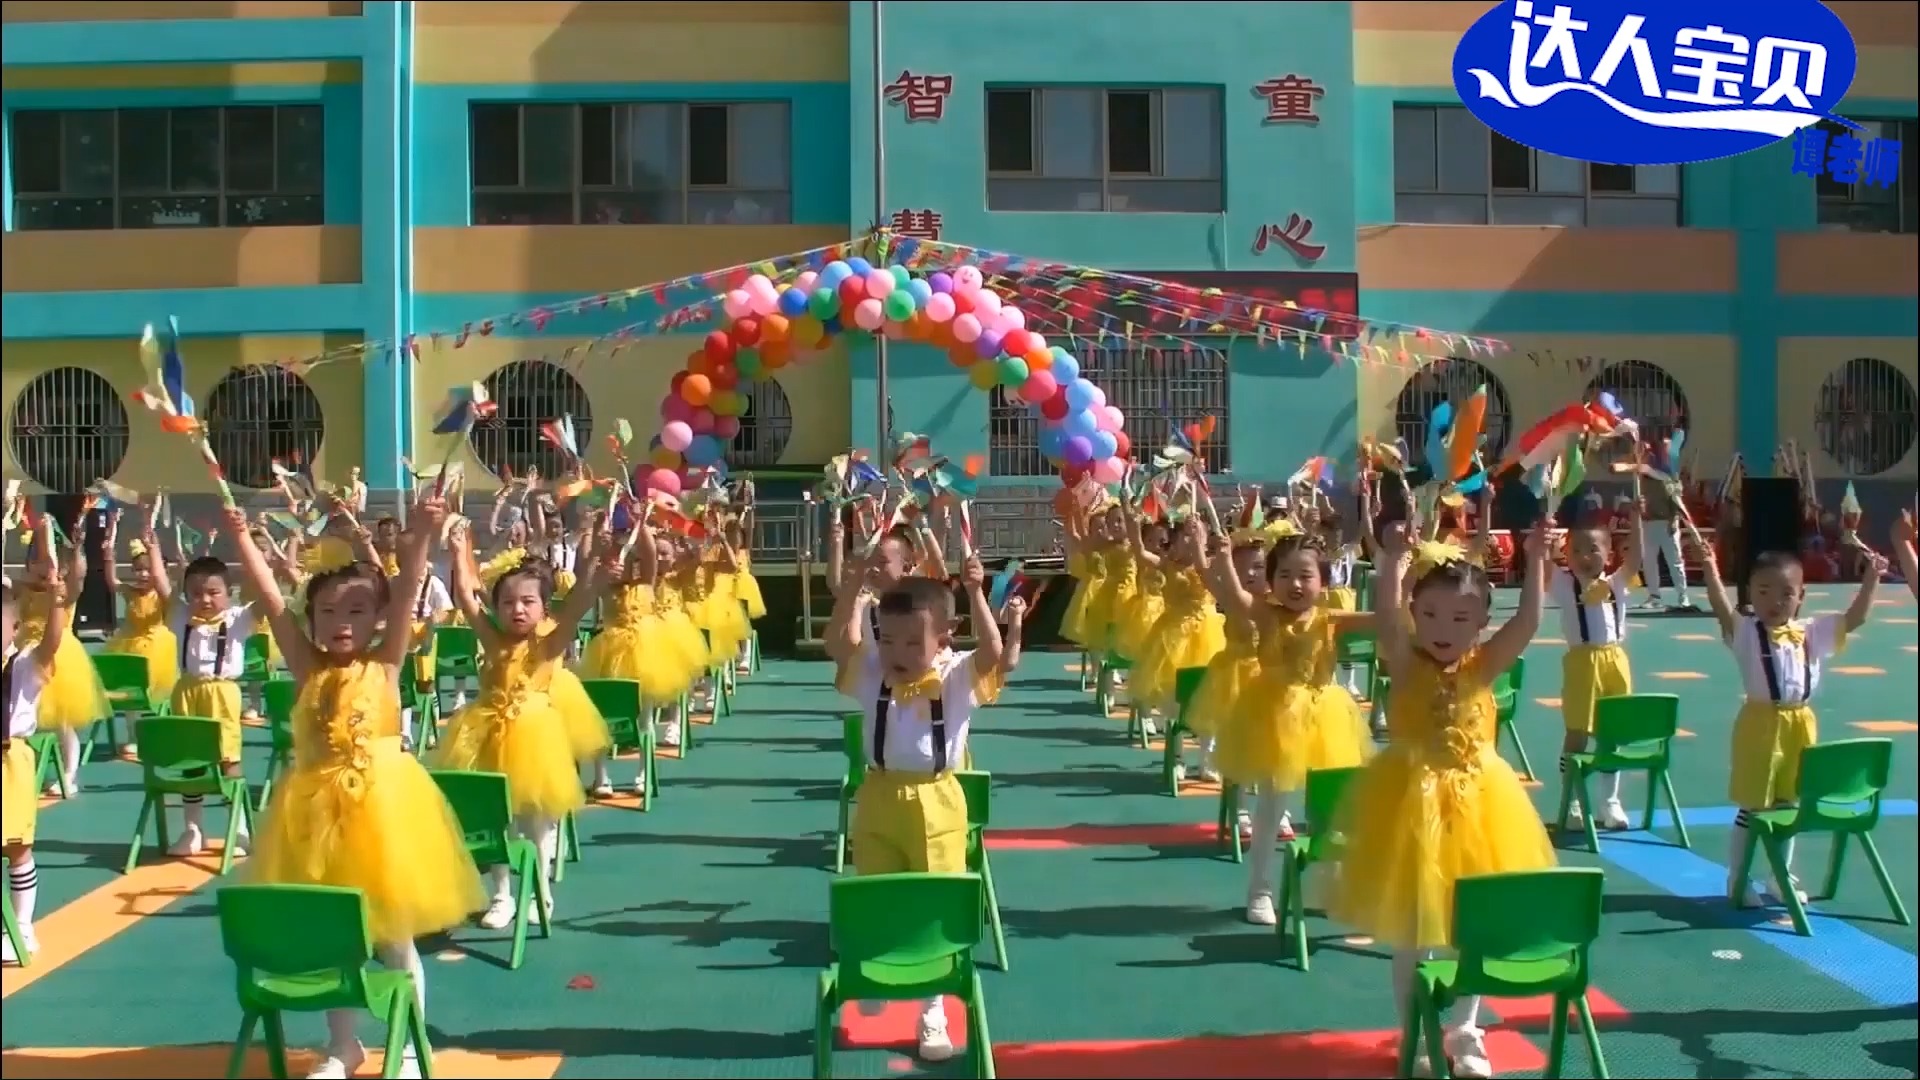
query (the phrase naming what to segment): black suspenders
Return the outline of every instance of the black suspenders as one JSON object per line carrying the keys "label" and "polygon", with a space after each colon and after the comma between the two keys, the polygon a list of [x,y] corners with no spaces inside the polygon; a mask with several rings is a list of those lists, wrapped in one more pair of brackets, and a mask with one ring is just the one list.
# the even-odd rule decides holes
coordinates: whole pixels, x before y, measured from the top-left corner
{"label": "black suspenders", "polygon": [[[883,681],[876,702],[872,755],[875,768],[886,769],[885,750],[889,714],[894,701],[892,687]],[[947,745],[943,695],[932,698],[928,703],[931,723],[933,772],[938,775],[947,771]]]}
{"label": "black suspenders", "polygon": [[14,666],[18,658],[17,654],[7,658],[0,670],[0,702],[7,711],[6,723],[11,724],[11,712],[13,705],[13,684]]}
{"label": "black suspenders", "polygon": [[1779,672],[1776,666],[1777,654],[1771,635],[1762,621],[1755,620],[1754,625],[1759,640],[1759,654],[1770,697],[1773,703],[1777,705],[1809,703],[1812,690],[1812,662],[1810,649],[1803,644],[1801,650],[1803,695],[1799,702],[1786,702]]}
{"label": "black suspenders", "polygon": [[[1570,575],[1573,588],[1581,644],[1591,644],[1591,630],[1586,602],[1578,579]],[[1617,592],[1609,583],[1609,598],[1607,606],[1614,608],[1616,634],[1624,627],[1625,614]]]}
{"label": "black suspenders", "polygon": [[[225,677],[222,671],[229,642],[232,624],[230,620],[223,620],[216,638],[213,671],[206,677],[217,679]],[[196,625],[189,620],[181,636],[180,665],[184,672],[189,666],[190,652],[196,629]]]}

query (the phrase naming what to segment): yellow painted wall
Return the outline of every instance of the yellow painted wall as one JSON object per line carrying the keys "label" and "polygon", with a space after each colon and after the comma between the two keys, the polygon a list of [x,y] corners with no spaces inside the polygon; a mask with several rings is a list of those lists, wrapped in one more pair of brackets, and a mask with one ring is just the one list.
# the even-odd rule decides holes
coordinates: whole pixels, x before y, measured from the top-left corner
{"label": "yellow painted wall", "polygon": [[16,231],[0,236],[0,278],[7,293],[77,292],[303,286],[360,282],[361,273],[361,232],[358,226],[313,226],[75,231]]}
{"label": "yellow painted wall", "polygon": [[[1584,395],[1590,382],[1610,364],[1636,360],[1659,366],[1680,384],[1693,420],[1687,444],[1695,451],[1695,475],[1718,475],[1735,450],[1734,399],[1737,349],[1732,338],[1712,335],[1566,335],[1502,334],[1513,350],[1491,358],[1475,357],[1498,378],[1507,396],[1511,412],[1510,432],[1520,430]],[[1358,434],[1390,439],[1396,436],[1394,402],[1415,371],[1388,365],[1358,365]]]}
{"label": "yellow painted wall", "polygon": [[[4,468],[8,476],[22,476],[11,454],[13,409],[24,386],[38,375],[62,366],[83,366],[104,377],[120,391],[129,417],[130,439],[126,458],[112,480],[146,493],[163,487],[179,493],[212,493],[215,489],[203,466],[181,438],[161,432],[152,413],[131,397],[145,383],[135,340],[123,339],[7,341],[0,350],[0,401],[4,401]],[[191,339],[185,345],[188,392],[198,401],[205,401],[215,384],[233,368],[273,363],[289,357],[310,356],[359,342],[358,335],[259,336]],[[358,463],[363,447],[363,379],[359,364],[343,361],[316,368],[304,376],[320,401],[326,432],[314,469],[321,478],[344,476],[347,468]]]}
{"label": "yellow painted wall", "polygon": [[8,0],[0,9],[0,20],[6,23],[183,20],[191,19],[308,18],[361,16],[364,6],[357,0]]}
{"label": "yellow painted wall", "polygon": [[[1880,359],[1900,371],[1912,386],[1920,386],[1920,342],[1909,336],[1893,338],[1783,338],[1778,341],[1777,421],[1780,440],[1794,440],[1813,454],[1815,476],[1835,477],[1845,475],[1843,468],[1823,451],[1815,418],[1825,380],[1849,361],[1862,356]],[[1920,472],[1920,456],[1912,447],[1897,466],[1878,475],[1881,479],[1911,478]]]}
{"label": "yellow painted wall", "polygon": [[300,62],[123,65],[67,67],[9,67],[0,72],[0,84],[6,91],[70,89],[89,90],[118,89],[172,89],[218,87],[270,87],[356,84],[361,72],[359,61],[314,61]]}
{"label": "yellow painted wall", "polygon": [[848,240],[846,226],[793,225],[715,226],[666,225],[617,228],[557,225],[553,226],[442,227],[413,229],[417,292],[423,294],[468,293],[588,294],[631,287],[638,282],[659,282],[765,259],[772,253],[809,251]]}
{"label": "yellow painted wall", "polygon": [[[591,445],[584,447],[588,466],[603,476],[617,467],[604,439],[617,417],[631,421],[637,445],[632,457],[644,457],[644,441],[659,431],[659,405],[674,373],[682,368],[697,339],[686,334],[638,338],[610,353],[603,343],[590,353],[582,352],[567,367],[587,393],[595,421]],[[850,444],[849,364],[843,345],[837,342],[832,348],[780,370],[776,376],[790,403],[795,424],[780,463],[824,461]],[[569,348],[586,346],[589,339],[544,337],[536,339],[474,338],[457,350],[449,345],[423,350],[416,374],[417,387],[444,387],[479,381],[513,361],[544,357],[559,360]],[[416,393],[415,442],[421,461],[438,461],[445,453],[444,437],[431,434],[439,401],[436,394]],[[498,483],[467,448],[456,458],[463,463],[471,488],[491,491]]]}
{"label": "yellow painted wall", "polygon": [[845,82],[849,68],[847,4],[809,0],[733,0],[726,2],[581,3],[504,0],[482,3],[446,1],[417,3],[415,78],[428,84],[631,83],[638,79],[666,83],[769,82]]}

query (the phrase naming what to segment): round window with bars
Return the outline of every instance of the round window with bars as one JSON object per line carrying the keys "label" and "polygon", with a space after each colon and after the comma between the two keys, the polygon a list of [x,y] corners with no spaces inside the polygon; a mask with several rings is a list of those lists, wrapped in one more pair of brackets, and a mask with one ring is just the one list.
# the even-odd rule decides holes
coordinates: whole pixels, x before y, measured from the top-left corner
{"label": "round window with bars", "polygon": [[[1640,360],[1629,360],[1609,364],[1587,385],[1586,398],[1593,401],[1603,393],[1611,394],[1626,414],[1638,427],[1640,443],[1656,449],[1677,430],[1685,430],[1691,427],[1690,409],[1684,390],[1678,381],[1658,364]],[[1597,445],[1588,461],[1589,468],[1601,468],[1631,460],[1632,445],[1626,438],[1605,439]]]}
{"label": "round window with bars", "polygon": [[726,449],[725,459],[729,469],[764,468],[777,465],[791,438],[794,424],[791,403],[778,379],[766,378],[743,383],[739,388],[745,401],[745,410],[739,417],[739,430]]}
{"label": "round window with bars", "polygon": [[1487,386],[1488,398],[1482,429],[1485,440],[1483,459],[1492,462],[1503,453],[1512,425],[1510,400],[1500,379],[1484,365],[1468,358],[1443,358],[1425,366],[1402,387],[1395,401],[1395,432],[1405,443],[1412,462],[1424,461],[1429,418],[1436,407],[1450,401],[1457,410],[1481,385]]}
{"label": "round window with bars", "polygon": [[313,462],[325,437],[325,420],[318,396],[301,376],[278,365],[252,365],[228,371],[211,390],[201,411],[209,443],[229,484],[254,489],[267,489],[276,485],[273,463]]}
{"label": "round window with bars", "polygon": [[[1229,360],[1225,351],[1190,343],[1170,348],[1143,346],[1087,349],[1080,353],[1080,375],[1103,389],[1107,402],[1122,411],[1134,456],[1144,459],[1169,444],[1175,431],[1207,415],[1217,418],[1213,435],[1199,450],[1209,472],[1230,472]],[[1038,411],[1004,388],[996,387],[990,392],[988,412],[989,474],[1001,477],[1051,476],[1056,471],[1039,448],[1040,417]]]}
{"label": "round window with bars", "polygon": [[592,404],[584,387],[564,366],[542,359],[512,361],[484,378],[484,386],[495,407],[492,413],[475,425],[469,436],[471,449],[484,467],[501,480],[524,475],[534,468],[545,478],[564,476],[572,465],[566,454],[543,434],[543,427],[561,418],[570,416],[578,449],[585,454],[593,433]]}
{"label": "round window with bars", "polygon": [[1863,476],[1879,475],[1896,467],[1914,448],[1916,441],[1916,390],[1912,381],[1896,367],[1875,357],[1853,358],[1829,374],[1822,384],[1813,419],[1821,449],[1847,474]]}
{"label": "round window with bars", "polygon": [[99,479],[111,479],[124,463],[130,447],[129,413],[119,393],[107,379],[87,368],[68,366],[48,370],[27,381],[9,410],[9,449],[24,477],[54,493],[79,494]]}

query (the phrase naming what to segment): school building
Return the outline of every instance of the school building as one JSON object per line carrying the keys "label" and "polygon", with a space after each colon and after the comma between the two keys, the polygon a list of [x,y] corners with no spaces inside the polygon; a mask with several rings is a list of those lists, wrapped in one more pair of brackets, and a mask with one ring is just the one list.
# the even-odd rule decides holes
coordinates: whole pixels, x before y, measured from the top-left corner
{"label": "school building", "polygon": [[[309,459],[327,480],[361,464],[375,489],[399,485],[401,459],[430,454],[433,411],[449,385],[484,379],[500,407],[468,453],[474,479],[546,462],[538,426],[571,413],[597,467],[616,417],[649,434],[669,379],[698,341],[687,333],[604,335],[658,315],[645,295],[573,313],[570,301],[847,240],[877,222],[951,243],[1152,276],[1507,341],[1510,352],[1380,364],[1201,337],[1179,348],[1084,347],[1083,364],[1127,414],[1135,446],[1154,445],[1170,423],[1222,414],[1212,463],[1242,480],[1276,480],[1314,454],[1350,456],[1358,435],[1418,437],[1432,404],[1488,384],[1493,439],[1593,389],[1610,389],[1649,424],[1686,423],[1701,477],[1792,440],[1811,451],[1817,473],[1910,493],[1916,472],[1916,17],[1913,5],[1835,2],[1861,52],[1844,115],[1904,144],[1897,185],[1870,188],[1795,175],[1786,146],[1698,166],[1589,168],[1494,137],[1460,106],[1449,77],[1454,42],[1485,2],[1223,3],[448,2],[9,0],[4,6],[4,467],[35,491],[79,489],[101,474],[139,490],[209,491],[203,472],[136,402],[140,326],[178,317],[193,395],[235,483],[264,487],[272,459]],[[757,384],[730,455],[737,466],[808,466],[876,438],[876,349],[861,340]],[[927,433],[946,454],[990,451],[996,483],[1044,475],[1032,422],[923,346],[894,342],[887,363],[894,429]]]}

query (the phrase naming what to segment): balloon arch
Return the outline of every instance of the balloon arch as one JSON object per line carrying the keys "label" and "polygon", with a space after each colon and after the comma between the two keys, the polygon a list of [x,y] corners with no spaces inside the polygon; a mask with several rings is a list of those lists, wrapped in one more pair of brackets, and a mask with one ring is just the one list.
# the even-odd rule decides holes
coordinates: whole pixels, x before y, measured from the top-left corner
{"label": "balloon arch", "polygon": [[1102,484],[1120,481],[1131,448],[1120,409],[1108,404],[1101,388],[1081,376],[1077,357],[1028,328],[1026,314],[985,283],[980,269],[969,265],[922,274],[897,264],[877,267],[854,256],[799,274],[791,284],[777,284],[765,274],[755,274],[722,298],[728,327],[711,332],[675,375],[660,409],[662,427],[651,441],[644,488],[674,495],[698,485],[705,470],[721,463],[726,446],[738,432],[747,401],[740,384],[759,380],[822,349],[847,328],[946,347],[950,360],[983,392],[999,385],[1041,414],[1039,444],[1042,451],[1069,479],[1088,472]]}

